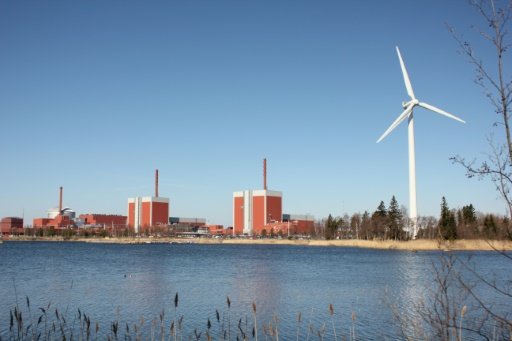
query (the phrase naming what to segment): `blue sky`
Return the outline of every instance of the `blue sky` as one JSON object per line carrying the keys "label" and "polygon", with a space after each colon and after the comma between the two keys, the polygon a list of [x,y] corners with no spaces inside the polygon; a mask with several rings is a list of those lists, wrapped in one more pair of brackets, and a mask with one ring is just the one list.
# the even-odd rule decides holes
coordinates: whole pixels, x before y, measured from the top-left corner
{"label": "blue sky", "polygon": [[376,209],[381,199],[387,203],[394,194],[400,204],[408,206],[407,128],[404,123],[378,145],[376,141],[402,110],[401,102],[408,99],[394,46],[399,45],[417,97],[465,119],[465,125],[418,108],[415,113],[418,202],[419,215],[438,215],[442,195],[453,209],[471,203],[481,212],[506,213],[490,182],[466,179],[462,168],[449,162],[449,156],[482,157],[488,150],[486,136],[496,130],[493,109],[473,81],[473,69],[457,51],[457,45],[444,24],[450,23],[470,40],[485,61],[493,58],[491,47],[474,33],[470,25],[486,26],[465,1],[400,1],[234,1],[51,1],[0,1],[0,116],[3,128],[0,137],[1,176],[0,181],[0,216],[25,216],[27,224],[58,204],[58,187],[64,185],[64,204],[81,213],[103,213],[126,214],[127,197],[152,195],[154,168],[160,170],[160,194],[171,199],[171,216],[206,218],[211,223],[232,224],[232,191],[262,188],[262,158],[268,158],[268,187],[282,191],[285,213],[312,214],[319,218]]}

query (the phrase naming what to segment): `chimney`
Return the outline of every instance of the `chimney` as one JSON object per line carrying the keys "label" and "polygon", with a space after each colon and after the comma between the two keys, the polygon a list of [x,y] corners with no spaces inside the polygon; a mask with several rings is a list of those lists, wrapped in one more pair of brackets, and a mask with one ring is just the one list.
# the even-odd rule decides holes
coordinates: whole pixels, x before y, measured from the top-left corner
{"label": "chimney", "polygon": [[155,174],[155,197],[158,197],[159,196],[158,191],[158,169],[156,169]]}
{"label": "chimney", "polygon": [[267,190],[267,169],[266,158],[264,158],[263,163],[263,184],[264,190]]}
{"label": "chimney", "polygon": [[59,214],[63,213],[62,212],[62,204],[63,192],[63,188],[61,185],[60,190],[59,206]]}

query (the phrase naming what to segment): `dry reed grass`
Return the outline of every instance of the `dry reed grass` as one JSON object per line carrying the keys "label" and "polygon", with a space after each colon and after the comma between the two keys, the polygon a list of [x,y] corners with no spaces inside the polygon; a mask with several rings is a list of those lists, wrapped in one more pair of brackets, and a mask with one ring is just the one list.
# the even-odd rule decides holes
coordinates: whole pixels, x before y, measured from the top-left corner
{"label": "dry reed grass", "polygon": [[230,244],[253,245],[302,245],[313,246],[336,247],[354,247],[376,249],[407,250],[413,251],[428,250],[448,250],[452,251],[459,250],[470,250],[474,251],[483,250],[512,250],[512,241],[465,240],[447,241],[429,240],[423,239],[406,241],[384,240],[359,240],[355,239],[339,240],[308,240],[266,239],[205,239],[196,239],[199,244]]}
{"label": "dry reed grass", "polygon": [[[142,315],[138,322],[129,322],[122,319],[118,308],[114,314],[113,322],[101,323],[92,321],[91,317],[79,309],[74,312],[60,310],[51,304],[37,309],[37,313],[31,310],[30,301],[27,296],[25,306],[17,305],[11,309],[8,334],[6,339],[15,341],[28,340],[79,340],[83,341],[102,340],[159,340],[163,341],[204,340],[220,340],[224,341],[235,340],[259,340],[258,331],[262,331],[265,340],[272,341],[277,341],[291,337],[300,340],[300,329],[302,322],[302,313],[297,314],[297,324],[296,335],[281,335],[280,324],[280,318],[274,314],[268,322],[258,321],[256,302],[251,304],[253,318],[234,318],[231,311],[232,303],[229,297],[226,298],[226,308],[223,314],[215,309],[215,317],[218,327],[218,334],[214,335],[211,317],[206,317],[206,323],[201,327],[185,327],[184,316],[179,317],[178,296],[177,292],[173,303],[170,308],[174,310],[174,316],[167,316],[164,308],[147,322]],[[355,340],[355,333],[351,330],[349,335],[339,335],[336,327],[334,306],[330,303],[328,311],[332,325],[332,335],[326,329],[327,320],[316,327],[310,320],[306,341],[315,336],[319,339],[334,339]],[[232,319],[236,328],[232,328]],[[0,341],[4,337],[0,335]],[[344,328],[340,325],[339,330]]]}
{"label": "dry reed grass", "polygon": [[[93,243],[112,244],[134,244],[157,243],[183,243],[206,244],[249,245],[281,245],[339,247],[353,247],[375,249],[383,249],[419,251],[434,250],[445,250],[454,251],[458,250],[481,251],[503,250],[508,251],[512,251],[512,241],[500,240],[466,240],[444,241],[424,239],[406,241],[384,240],[371,240],[349,239],[337,240],[277,239],[261,239],[239,238],[230,239],[202,238],[124,238],[110,238],[78,238],[70,241]],[[56,237],[52,239],[46,239],[43,241],[64,241]],[[19,240],[28,240],[21,237]],[[17,239],[10,239],[14,241]]]}

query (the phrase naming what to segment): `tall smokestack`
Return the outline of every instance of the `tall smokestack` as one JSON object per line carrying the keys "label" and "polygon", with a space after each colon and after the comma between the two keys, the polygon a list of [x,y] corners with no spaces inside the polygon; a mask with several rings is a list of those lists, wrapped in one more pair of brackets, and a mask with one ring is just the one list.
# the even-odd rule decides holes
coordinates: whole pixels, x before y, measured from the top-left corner
{"label": "tall smokestack", "polygon": [[264,158],[263,163],[263,182],[264,190],[267,190],[267,167],[266,158]]}
{"label": "tall smokestack", "polygon": [[155,197],[158,197],[159,196],[158,191],[158,169],[156,169],[155,174]]}
{"label": "tall smokestack", "polygon": [[63,192],[63,188],[61,185],[60,190],[59,206],[59,214],[63,213],[62,212],[62,208]]}

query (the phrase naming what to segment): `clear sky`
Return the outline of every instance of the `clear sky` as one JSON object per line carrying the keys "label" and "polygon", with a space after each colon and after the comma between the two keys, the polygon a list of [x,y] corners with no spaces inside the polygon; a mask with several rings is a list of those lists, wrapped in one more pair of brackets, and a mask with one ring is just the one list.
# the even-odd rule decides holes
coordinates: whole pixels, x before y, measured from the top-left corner
{"label": "clear sky", "polygon": [[232,191],[262,188],[262,158],[268,158],[268,188],[283,192],[284,213],[311,214],[317,218],[376,209],[381,199],[387,204],[393,194],[401,205],[408,206],[407,126],[403,124],[379,144],[375,142],[402,111],[401,102],[408,99],[394,46],[400,47],[417,98],[466,119],[465,125],[419,108],[415,112],[418,206],[419,215],[438,215],[442,195],[453,209],[471,203],[481,212],[506,213],[490,182],[466,179],[464,169],[448,161],[450,156],[480,157],[489,150],[485,137],[498,129],[492,126],[497,117],[478,86],[473,83],[474,70],[457,51],[457,45],[444,23],[453,25],[471,41],[484,60],[493,59],[492,50],[469,26],[486,26],[465,0],[393,0],[389,1],[293,0],[143,1],[139,0],[35,1],[0,1],[0,160],[0,216],[25,216],[27,224],[58,204],[58,187],[64,186],[64,204],[81,213],[126,214],[128,197],[153,195],[154,169],[160,170],[160,195],[171,198],[171,216],[206,218],[209,223],[232,225]]}

